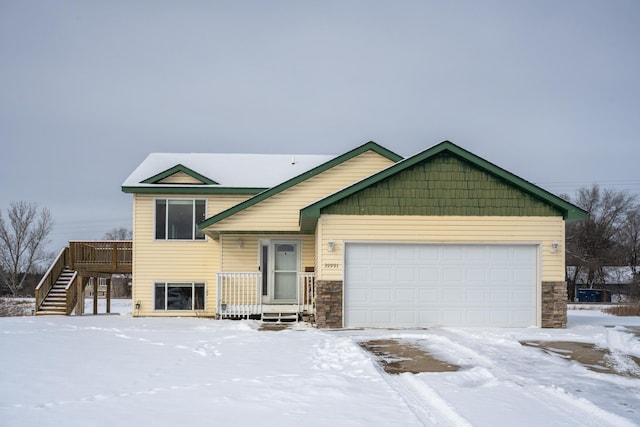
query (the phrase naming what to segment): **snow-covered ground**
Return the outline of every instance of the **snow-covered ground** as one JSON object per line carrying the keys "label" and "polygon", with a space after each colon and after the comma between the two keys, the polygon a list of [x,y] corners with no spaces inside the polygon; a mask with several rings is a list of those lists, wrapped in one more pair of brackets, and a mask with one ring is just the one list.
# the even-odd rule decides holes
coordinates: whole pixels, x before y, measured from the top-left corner
{"label": "snow-covered ground", "polygon": [[[640,426],[640,382],[638,368],[628,356],[640,357],[640,342],[632,328],[640,326],[640,317],[611,317],[596,310],[571,311],[567,330],[535,329],[478,329],[440,328],[424,330],[366,330],[322,331],[300,324],[284,331],[259,331],[259,322],[182,318],[132,318],[130,301],[113,300],[112,309],[122,315],[101,316],[0,318],[0,424],[4,426],[224,425],[243,426],[502,426]],[[396,338],[421,346],[445,360],[463,367],[455,372],[389,375],[356,343],[373,338]],[[593,372],[580,364],[519,343],[524,340],[591,342],[611,350],[611,361],[630,376]]]}

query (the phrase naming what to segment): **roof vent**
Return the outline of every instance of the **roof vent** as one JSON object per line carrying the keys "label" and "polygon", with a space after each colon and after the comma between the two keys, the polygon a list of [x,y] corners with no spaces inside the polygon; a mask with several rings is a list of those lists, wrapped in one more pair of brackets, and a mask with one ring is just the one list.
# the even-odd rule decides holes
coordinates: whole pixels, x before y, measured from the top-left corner
{"label": "roof vent", "polygon": [[295,165],[296,161],[295,155],[292,155],[291,161],[291,165]]}

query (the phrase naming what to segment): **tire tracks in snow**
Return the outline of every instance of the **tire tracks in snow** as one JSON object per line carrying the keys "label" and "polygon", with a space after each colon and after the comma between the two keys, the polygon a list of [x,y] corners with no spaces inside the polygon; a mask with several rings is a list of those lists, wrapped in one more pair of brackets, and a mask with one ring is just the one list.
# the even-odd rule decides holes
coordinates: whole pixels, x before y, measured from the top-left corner
{"label": "tire tracks in snow", "polygon": [[[394,339],[406,340],[427,350],[457,358],[447,360],[464,366],[463,370],[457,372],[413,374],[409,373],[394,375],[386,373],[373,355],[363,350],[374,363],[380,375],[405,403],[423,425],[461,427],[487,425],[514,422],[524,416],[545,418],[545,425],[580,425],[584,427],[630,427],[638,425],[625,417],[602,408],[586,398],[573,393],[556,384],[528,376],[519,370],[526,366],[536,369],[536,363],[540,363],[540,358],[530,353],[531,349],[522,347],[516,342],[454,329],[444,329],[418,336],[414,335],[394,334]],[[524,359],[522,363],[514,364],[502,363],[507,354]],[[560,376],[565,368],[564,361],[549,361]],[[479,406],[494,414],[482,414],[479,419],[475,419]],[[527,414],[517,414],[518,409],[527,408]],[[353,336],[355,343],[360,339]],[[478,401],[469,405],[470,400]],[[531,360],[527,360],[527,356],[532,356]]]}
{"label": "tire tracks in snow", "polygon": [[355,345],[373,364],[380,376],[396,393],[409,409],[424,426],[435,427],[474,427],[463,417],[444,399],[432,388],[425,383],[417,379],[415,374],[405,373],[399,375],[386,373],[376,357],[356,344],[356,340],[352,340],[352,345]]}
{"label": "tire tracks in snow", "polygon": [[460,427],[473,427],[473,425],[457,412],[455,408],[444,399],[431,387],[424,382],[417,378],[415,374],[405,373],[398,375],[391,375],[383,371],[381,374],[387,382],[400,396],[411,410],[425,426]]}
{"label": "tire tracks in snow", "polygon": [[[520,392],[524,398],[539,402],[544,407],[575,422],[579,425],[586,427],[600,427],[604,426],[629,427],[637,426],[637,424],[624,417],[604,409],[584,397],[577,396],[559,386],[552,384],[544,384],[533,378],[524,376],[496,364],[494,359],[485,356],[470,346],[461,344],[455,339],[457,335],[466,343],[477,342],[479,347],[486,353],[488,346],[495,346],[497,352],[501,350],[497,347],[504,346],[503,340],[494,340],[490,337],[456,329],[446,329],[448,337],[439,336],[450,341],[450,350],[454,349],[456,353],[467,360],[473,365],[481,367],[499,384],[512,387],[512,393]],[[523,349],[523,352],[527,352],[531,349]]]}

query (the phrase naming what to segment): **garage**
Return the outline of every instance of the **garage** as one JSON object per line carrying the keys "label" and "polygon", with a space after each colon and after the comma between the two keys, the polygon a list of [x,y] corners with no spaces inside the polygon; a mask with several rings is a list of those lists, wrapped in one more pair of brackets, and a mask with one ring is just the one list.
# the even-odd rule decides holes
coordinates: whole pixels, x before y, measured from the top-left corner
{"label": "garage", "polygon": [[538,245],[522,244],[445,244],[352,242],[345,244],[344,297],[344,327],[400,327],[453,326],[472,327],[476,326],[515,327],[538,326]]}

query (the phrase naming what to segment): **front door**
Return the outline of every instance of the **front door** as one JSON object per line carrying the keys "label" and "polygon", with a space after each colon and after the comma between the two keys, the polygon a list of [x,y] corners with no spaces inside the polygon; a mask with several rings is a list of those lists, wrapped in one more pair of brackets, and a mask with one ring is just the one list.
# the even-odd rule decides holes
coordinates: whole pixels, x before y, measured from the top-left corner
{"label": "front door", "polygon": [[268,303],[295,303],[297,300],[297,278],[299,269],[300,247],[300,241],[282,241],[274,240],[269,243],[268,248],[263,247],[263,263],[267,265],[267,275],[268,279],[266,285],[263,289],[264,300]]}

